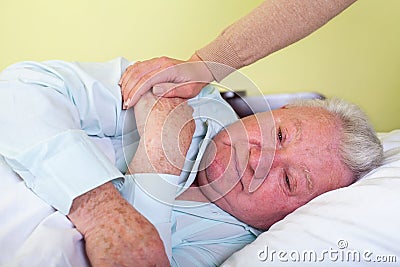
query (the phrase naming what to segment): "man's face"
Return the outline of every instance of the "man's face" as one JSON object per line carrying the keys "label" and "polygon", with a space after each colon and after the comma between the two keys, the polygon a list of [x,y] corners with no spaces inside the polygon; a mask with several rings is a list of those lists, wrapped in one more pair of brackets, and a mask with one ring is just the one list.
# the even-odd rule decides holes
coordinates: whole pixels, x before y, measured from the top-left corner
{"label": "man's face", "polygon": [[201,163],[198,175],[198,183],[203,193],[213,202],[240,220],[260,229],[267,229],[274,223],[318,195],[331,190],[351,184],[353,176],[350,170],[341,162],[338,149],[341,129],[337,119],[323,109],[307,107],[293,107],[286,109],[275,110],[271,113],[267,112],[247,117],[229,126],[218,134],[207,148]]}

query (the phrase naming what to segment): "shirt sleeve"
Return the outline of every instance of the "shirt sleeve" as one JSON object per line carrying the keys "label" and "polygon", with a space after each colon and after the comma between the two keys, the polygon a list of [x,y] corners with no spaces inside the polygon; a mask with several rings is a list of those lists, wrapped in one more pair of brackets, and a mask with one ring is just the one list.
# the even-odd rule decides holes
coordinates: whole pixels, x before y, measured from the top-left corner
{"label": "shirt sleeve", "polygon": [[3,129],[0,133],[0,153],[13,170],[20,175],[30,189],[46,202],[64,214],[68,214],[74,198],[104,183],[123,176],[120,172],[98,147],[91,142],[89,136],[105,137],[117,135],[120,131],[121,102],[118,85],[118,80],[122,72],[128,63],[119,59],[112,62],[100,64],[83,64],[55,61],[42,63],[30,62],[17,63],[3,71],[0,75],[0,120]]}

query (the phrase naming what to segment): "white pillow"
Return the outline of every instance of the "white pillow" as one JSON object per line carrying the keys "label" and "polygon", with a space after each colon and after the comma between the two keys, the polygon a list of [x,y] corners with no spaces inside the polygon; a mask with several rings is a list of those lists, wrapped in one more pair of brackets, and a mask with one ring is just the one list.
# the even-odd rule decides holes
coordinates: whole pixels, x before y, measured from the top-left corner
{"label": "white pillow", "polygon": [[255,241],[231,256],[222,266],[285,266],[289,265],[302,266],[318,265],[323,266],[333,265],[346,266],[396,266],[400,260],[400,130],[396,130],[389,133],[379,135],[384,147],[385,155],[384,165],[371,172],[359,181],[348,187],[325,193],[316,198],[272,226],[270,230],[260,235]]}

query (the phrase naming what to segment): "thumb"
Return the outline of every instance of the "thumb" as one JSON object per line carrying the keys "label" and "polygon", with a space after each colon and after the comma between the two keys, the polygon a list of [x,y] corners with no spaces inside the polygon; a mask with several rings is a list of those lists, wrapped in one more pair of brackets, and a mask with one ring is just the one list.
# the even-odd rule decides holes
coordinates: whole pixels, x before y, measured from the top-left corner
{"label": "thumb", "polygon": [[209,83],[201,82],[191,82],[187,83],[161,83],[154,86],[153,87],[153,94],[158,96],[167,97],[175,97],[184,98],[186,99],[194,97],[199,94],[202,88],[208,84]]}
{"label": "thumb", "polygon": [[180,85],[179,84],[173,83],[162,83],[154,85],[152,90],[153,94],[157,96],[168,97],[175,97],[179,96],[177,93],[176,87]]}

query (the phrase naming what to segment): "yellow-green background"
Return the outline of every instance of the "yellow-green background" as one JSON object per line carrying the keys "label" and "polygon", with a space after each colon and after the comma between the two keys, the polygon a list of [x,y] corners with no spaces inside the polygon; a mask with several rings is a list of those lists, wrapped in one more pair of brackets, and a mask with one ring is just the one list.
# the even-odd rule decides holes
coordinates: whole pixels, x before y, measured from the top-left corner
{"label": "yellow-green background", "polygon": [[[257,6],[262,0],[140,0],[0,0],[0,70],[17,61],[59,59],[71,61],[106,61],[121,55],[132,60],[140,60],[163,55],[184,59],[188,58],[194,50],[203,46],[213,39],[222,29]],[[266,93],[306,91],[317,91],[329,96],[341,97],[361,105],[370,117],[377,130],[388,131],[400,127],[400,0],[360,0],[342,14],[307,38],[242,70]]]}

